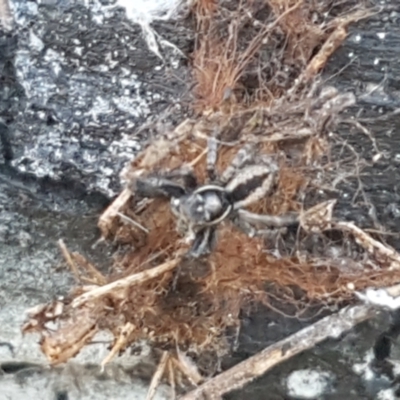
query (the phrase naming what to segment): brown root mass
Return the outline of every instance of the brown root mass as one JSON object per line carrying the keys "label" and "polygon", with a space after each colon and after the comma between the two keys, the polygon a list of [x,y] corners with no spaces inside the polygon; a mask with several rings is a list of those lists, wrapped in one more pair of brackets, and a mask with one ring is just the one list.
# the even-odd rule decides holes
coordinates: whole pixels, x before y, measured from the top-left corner
{"label": "brown root mass", "polygon": [[340,1],[323,0],[308,2],[301,0],[286,0],[246,1],[232,2],[231,7],[223,7],[215,1],[197,0],[196,5],[197,31],[194,58],[195,93],[197,97],[196,110],[217,110],[232,104],[247,105],[257,100],[269,103],[284,95],[289,89],[309,82],[325,65],[328,59],[346,38],[348,25],[371,14],[366,11],[366,2],[354,2],[348,1],[346,6]]}
{"label": "brown root mass", "polygon": [[[373,238],[361,235],[349,225],[316,219],[305,211],[318,202],[305,203],[320,187],[333,185],[343,166],[331,162],[329,133],[336,125],[341,111],[354,104],[354,96],[320,86],[315,75],[344,38],[347,24],[367,14],[360,9],[338,11],[332,1],[307,2],[297,1],[239,2],[239,6],[223,9],[216,1],[198,0],[195,6],[198,34],[193,62],[197,98],[195,108],[205,112],[197,121],[187,120],[174,130],[159,138],[125,168],[123,178],[131,184],[137,176],[176,168],[190,163],[201,184],[206,179],[206,138],[216,132],[222,141],[230,144],[221,146],[217,166],[219,172],[223,171],[241,146],[250,141],[257,143],[260,154],[269,154],[277,159],[281,169],[273,193],[250,209],[254,212],[275,215],[297,212],[303,215],[302,226],[296,231],[283,232],[275,238],[248,237],[227,221],[219,227],[216,249],[205,260],[190,260],[182,257],[188,247],[178,233],[168,201],[139,199],[127,188],[100,218],[99,225],[104,237],[124,247],[125,251],[114,257],[112,274],[103,276],[81,256],[62,250],[81,282],[93,284],[76,288],[64,303],[61,312],[55,312],[56,304],[33,310],[24,331],[38,330],[43,333],[42,348],[52,363],[62,362],[74,355],[101,329],[111,330],[116,336],[112,355],[139,339],[147,339],[163,348],[213,352],[218,355],[229,349],[224,334],[228,327],[238,327],[240,313],[258,302],[272,307],[276,300],[293,305],[297,317],[312,304],[332,305],[351,300],[354,291],[373,286],[387,286],[400,278],[400,256],[390,249],[377,246]],[[135,275],[162,266],[163,273]],[[49,320],[60,325],[54,333],[47,328]],[[98,295],[98,288],[106,288]]]}

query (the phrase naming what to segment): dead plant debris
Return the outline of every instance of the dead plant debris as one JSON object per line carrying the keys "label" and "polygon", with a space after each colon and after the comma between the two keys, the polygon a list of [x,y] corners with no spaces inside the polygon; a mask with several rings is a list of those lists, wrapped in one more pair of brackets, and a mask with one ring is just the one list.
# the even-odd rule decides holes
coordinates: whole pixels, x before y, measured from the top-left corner
{"label": "dead plant debris", "polygon": [[[66,299],[31,310],[23,332],[38,331],[42,333],[42,349],[52,364],[65,362],[89,342],[97,331],[107,329],[114,334],[115,339],[104,365],[126,347],[140,339],[146,339],[164,351],[150,393],[166,373],[175,391],[176,366],[192,385],[196,385],[206,378],[208,371],[197,368],[187,354],[213,353],[216,360],[230,348],[224,334],[229,327],[239,327],[241,312],[259,301],[269,307],[277,300],[294,306],[299,317],[313,304],[335,306],[354,299],[354,291],[388,286],[400,280],[400,254],[350,222],[334,218],[335,191],[339,181],[359,172],[361,163],[357,154],[334,133],[342,112],[356,103],[355,96],[323,85],[317,75],[330,56],[345,38],[348,24],[370,14],[363,5],[347,6],[342,2],[322,0],[311,2],[284,0],[227,2],[199,0],[193,6],[198,32],[193,60],[196,100],[194,107],[203,114],[196,119],[187,119],[174,130],[162,135],[127,166],[121,175],[126,187],[99,219],[102,236],[125,249],[114,256],[112,274],[105,276],[83,257],[69,251],[64,243],[60,242],[62,252],[79,284]],[[294,215],[299,224],[296,229],[279,228],[260,236],[251,237],[235,228],[228,221],[221,223],[215,248],[208,258],[196,260],[185,257],[188,246],[178,232],[169,202],[162,199],[143,199],[135,195],[135,183],[138,177],[190,165],[201,183],[206,179],[207,140],[212,134],[221,143],[216,168],[223,171],[243,144],[251,142],[257,146],[259,154],[274,157],[279,165],[279,174],[273,193],[244,212],[271,215]],[[330,149],[338,143],[348,150],[349,156],[345,161],[335,160]]]}

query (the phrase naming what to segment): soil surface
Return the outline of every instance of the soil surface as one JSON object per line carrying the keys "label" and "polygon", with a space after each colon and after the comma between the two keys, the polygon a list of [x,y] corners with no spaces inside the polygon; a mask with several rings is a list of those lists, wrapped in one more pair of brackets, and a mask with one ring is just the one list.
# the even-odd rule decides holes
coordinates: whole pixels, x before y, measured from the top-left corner
{"label": "soil surface", "polygon": [[[190,83],[187,60],[168,47],[159,46],[164,61],[148,49],[140,26],[129,20],[123,8],[110,8],[106,1],[50,0],[12,0],[16,25],[13,31],[0,34],[0,367],[0,400],[25,398],[60,399],[144,398],[154,362],[152,352],[143,344],[119,359],[102,374],[96,365],[106,353],[107,337],[96,338],[96,342],[65,367],[49,370],[34,335],[22,337],[20,331],[26,309],[64,294],[74,281],[61,259],[56,240],[62,238],[71,250],[80,252],[102,268],[107,269],[104,259],[114,251],[105,243],[98,244],[99,234],[96,226],[98,217],[119,190],[119,170],[159,131],[175,125],[186,117]],[[396,0],[376,2],[382,12],[352,26],[347,40],[332,58],[323,74],[328,83],[357,95],[357,105],[348,113],[361,119],[370,130],[382,155],[378,160],[372,158],[376,152],[368,136],[343,128],[341,132],[368,163],[360,177],[365,195],[354,197],[359,186],[357,178],[342,183],[338,213],[341,218],[354,221],[361,226],[376,227],[378,223],[393,234],[384,238],[400,251],[397,225],[400,220],[400,139],[398,135],[400,98],[400,68],[398,61],[400,38],[400,6]],[[400,357],[400,345],[397,341],[398,316],[382,312],[376,319],[361,325],[339,340],[328,341],[278,367],[268,374],[239,392],[230,394],[226,399],[394,399],[398,388],[396,370],[388,367],[385,361],[388,355],[395,361]],[[244,317],[238,349],[232,357],[222,360],[223,370],[308,324],[264,309],[259,309]],[[193,32],[189,22],[169,21],[152,24],[159,34],[177,46],[185,54],[189,54],[193,46]],[[166,398],[168,391],[162,387],[158,398]],[[151,129],[137,130],[145,121]],[[161,123],[151,125],[161,115]]]}

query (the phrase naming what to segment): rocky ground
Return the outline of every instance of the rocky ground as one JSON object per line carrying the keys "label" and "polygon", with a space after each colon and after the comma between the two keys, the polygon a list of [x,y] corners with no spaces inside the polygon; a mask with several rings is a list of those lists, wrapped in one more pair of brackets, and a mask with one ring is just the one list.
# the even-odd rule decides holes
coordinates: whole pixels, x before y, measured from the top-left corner
{"label": "rocky ground", "polygon": [[[118,172],[158,131],[185,118],[190,90],[187,60],[172,48],[160,46],[162,59],[149,49],[140,26],[132,20],[133,12],[120,7],[110,7],[105,1],[51,0],[32,1],[12,0],[15,24],[14,31],[0,35],[1,84],[0,89],[0,343],[0,399],[60,399],[145,398],[146,384],[152,372],[153,359],[151,351],[144,345],[121,358],[102,374],[95,365],[104,356],[106,337],[95,338],[97,342],[66,367],[48,370],[34,335],[22,337],[20,331],[25,309],[64,294],[73,281],[61,260],[56,241],[62,237],[71,250],[82,252],[98,265],[107,268],[102,261],[111,250],[105,243],[95,245],[99,237],[96,225],[98,216],[119,190]],[[383,157],[372,163],[373,149],[369,137],[342,132],[370,164],[363,172],[362,179],[369,206],[365,199],[349,202],[358,187],[358,181],[343,184],[340,212],[344,218],[355,219],[360,225],[372,225],[376,219],[387,229],[396,233],[400,215],[398,116],[400,87],[398,62],[400,6],[394,0],[376,3],[382,8],[380,13],[353,26],[346,42],[331,60],[324,75],[334,86],[356,92],[358,104],[353,113],[363,119],[375,138]],[[228,399],[302,399],[396,399],[396,368],[389,371],[373,356],[384,359],[388,351],[388,336],[396,337],[396,317],[384,313],[375,320],[365,323],[338,341],[329,341],[293,359],[238,393],[231,394]],[[298,321],[261,309],[244,318],[238,351],[222,363],[225,368],[306,325],[308,321]],[[163,38],[172,42],[186,55],[193,48],[193,34],[190,23],[158,21],[153,25]],[[390,356],[395,362],[400,354],[400,347],[395,340]],[[398,236],[390,236],[388,242],[400,249]],[[138,129],[145,121],[151,128],[138,133]],[[158,398],[165,398],[167,391],[163,387]],[[161,115],[161,124],[150,125]]]}

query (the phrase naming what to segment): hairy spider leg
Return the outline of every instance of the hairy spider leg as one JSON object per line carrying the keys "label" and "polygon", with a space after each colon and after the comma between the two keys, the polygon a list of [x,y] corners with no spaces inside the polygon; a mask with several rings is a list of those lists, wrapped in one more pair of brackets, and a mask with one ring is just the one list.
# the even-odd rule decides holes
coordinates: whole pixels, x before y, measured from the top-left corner
{"label": "hairy spider leg", "polygon": [[217,161],[218,155],[218,149],[219,147],[217,139],[213,136],[209,136],[207,140],[207,159],[206,163],[207,174],[208,180],[212,182],[216,179],[216,174],[215,169]]}
{"label": "hairy spider leg", "polygon": [[250,162],[254,160],[254,156],[255,150],[253,144],[248,143],[238,150],[238,151],[232,160],[229,166],[223,172],[220,178],[221,184],[226,185],[235,175],[240,169]]}
{"label": "hairy spider leg", "polygon": [[188,255],[194,258],[198,258],[211,252],[216,240],[216,227],[206,227],[201,229],[196,232],[194,241],[188,253]]}
{"label": "hairy spider leg", "polygon": [[241,209],[237,211],[237,215],[239,219],[248,223],[253,224],[258,224],[263,225],[268,227],[279,228],[288,226],[293,225],[297,225],[299,222],[299,213],[293,212],[285,214],[278,216],[269,215],[265,214],[258,214],[250,212],[246,210]]}
{"label": "hairy spider leg", "polygon": [[272,253],[276,256],[280,255],[279,247],[278,243],[282,235],[286,233],[289,226],[295,226],[299,224],[299,214],[294,212],[288,213],[283,215],[277,216],[253,213],[246,210],[240,209],[235,212],[234,217],[230,219],[236,227],[250,237],[259,237],[268,240],[269,244],[274,243],[268,251]]}
{"label": "hairy spider leg", "polygon": [[185,187],[171,180],[164,178],[160,176],[151,176],[153,177],[139,178],[135,183],[135,191],[139,196],[153,198],[163,197],[168,198],[178,198],[182,196],[186,193]]}
{"label": "hairy spider leg", "polygon": [[185,187],[186,191],[191,191],[195,189],[198,185],[197,179],[194,173],[193,168],[189,165],[185,164],[180,167],[168,172],[166,175],[167,178],[175,181],[176,180],[182,180],[183,186]]}
{"label": "hairy spider leg", "polygon": [[179,198],[186,194],[187,192],[192,190],[197,187],[197,181],[192,169],[188,166],[183,166],[183,167],[161,174],[155,174],[150,176],[138,178],[134,183],[132,190],[142,197],[157,198],[155,197]]}

